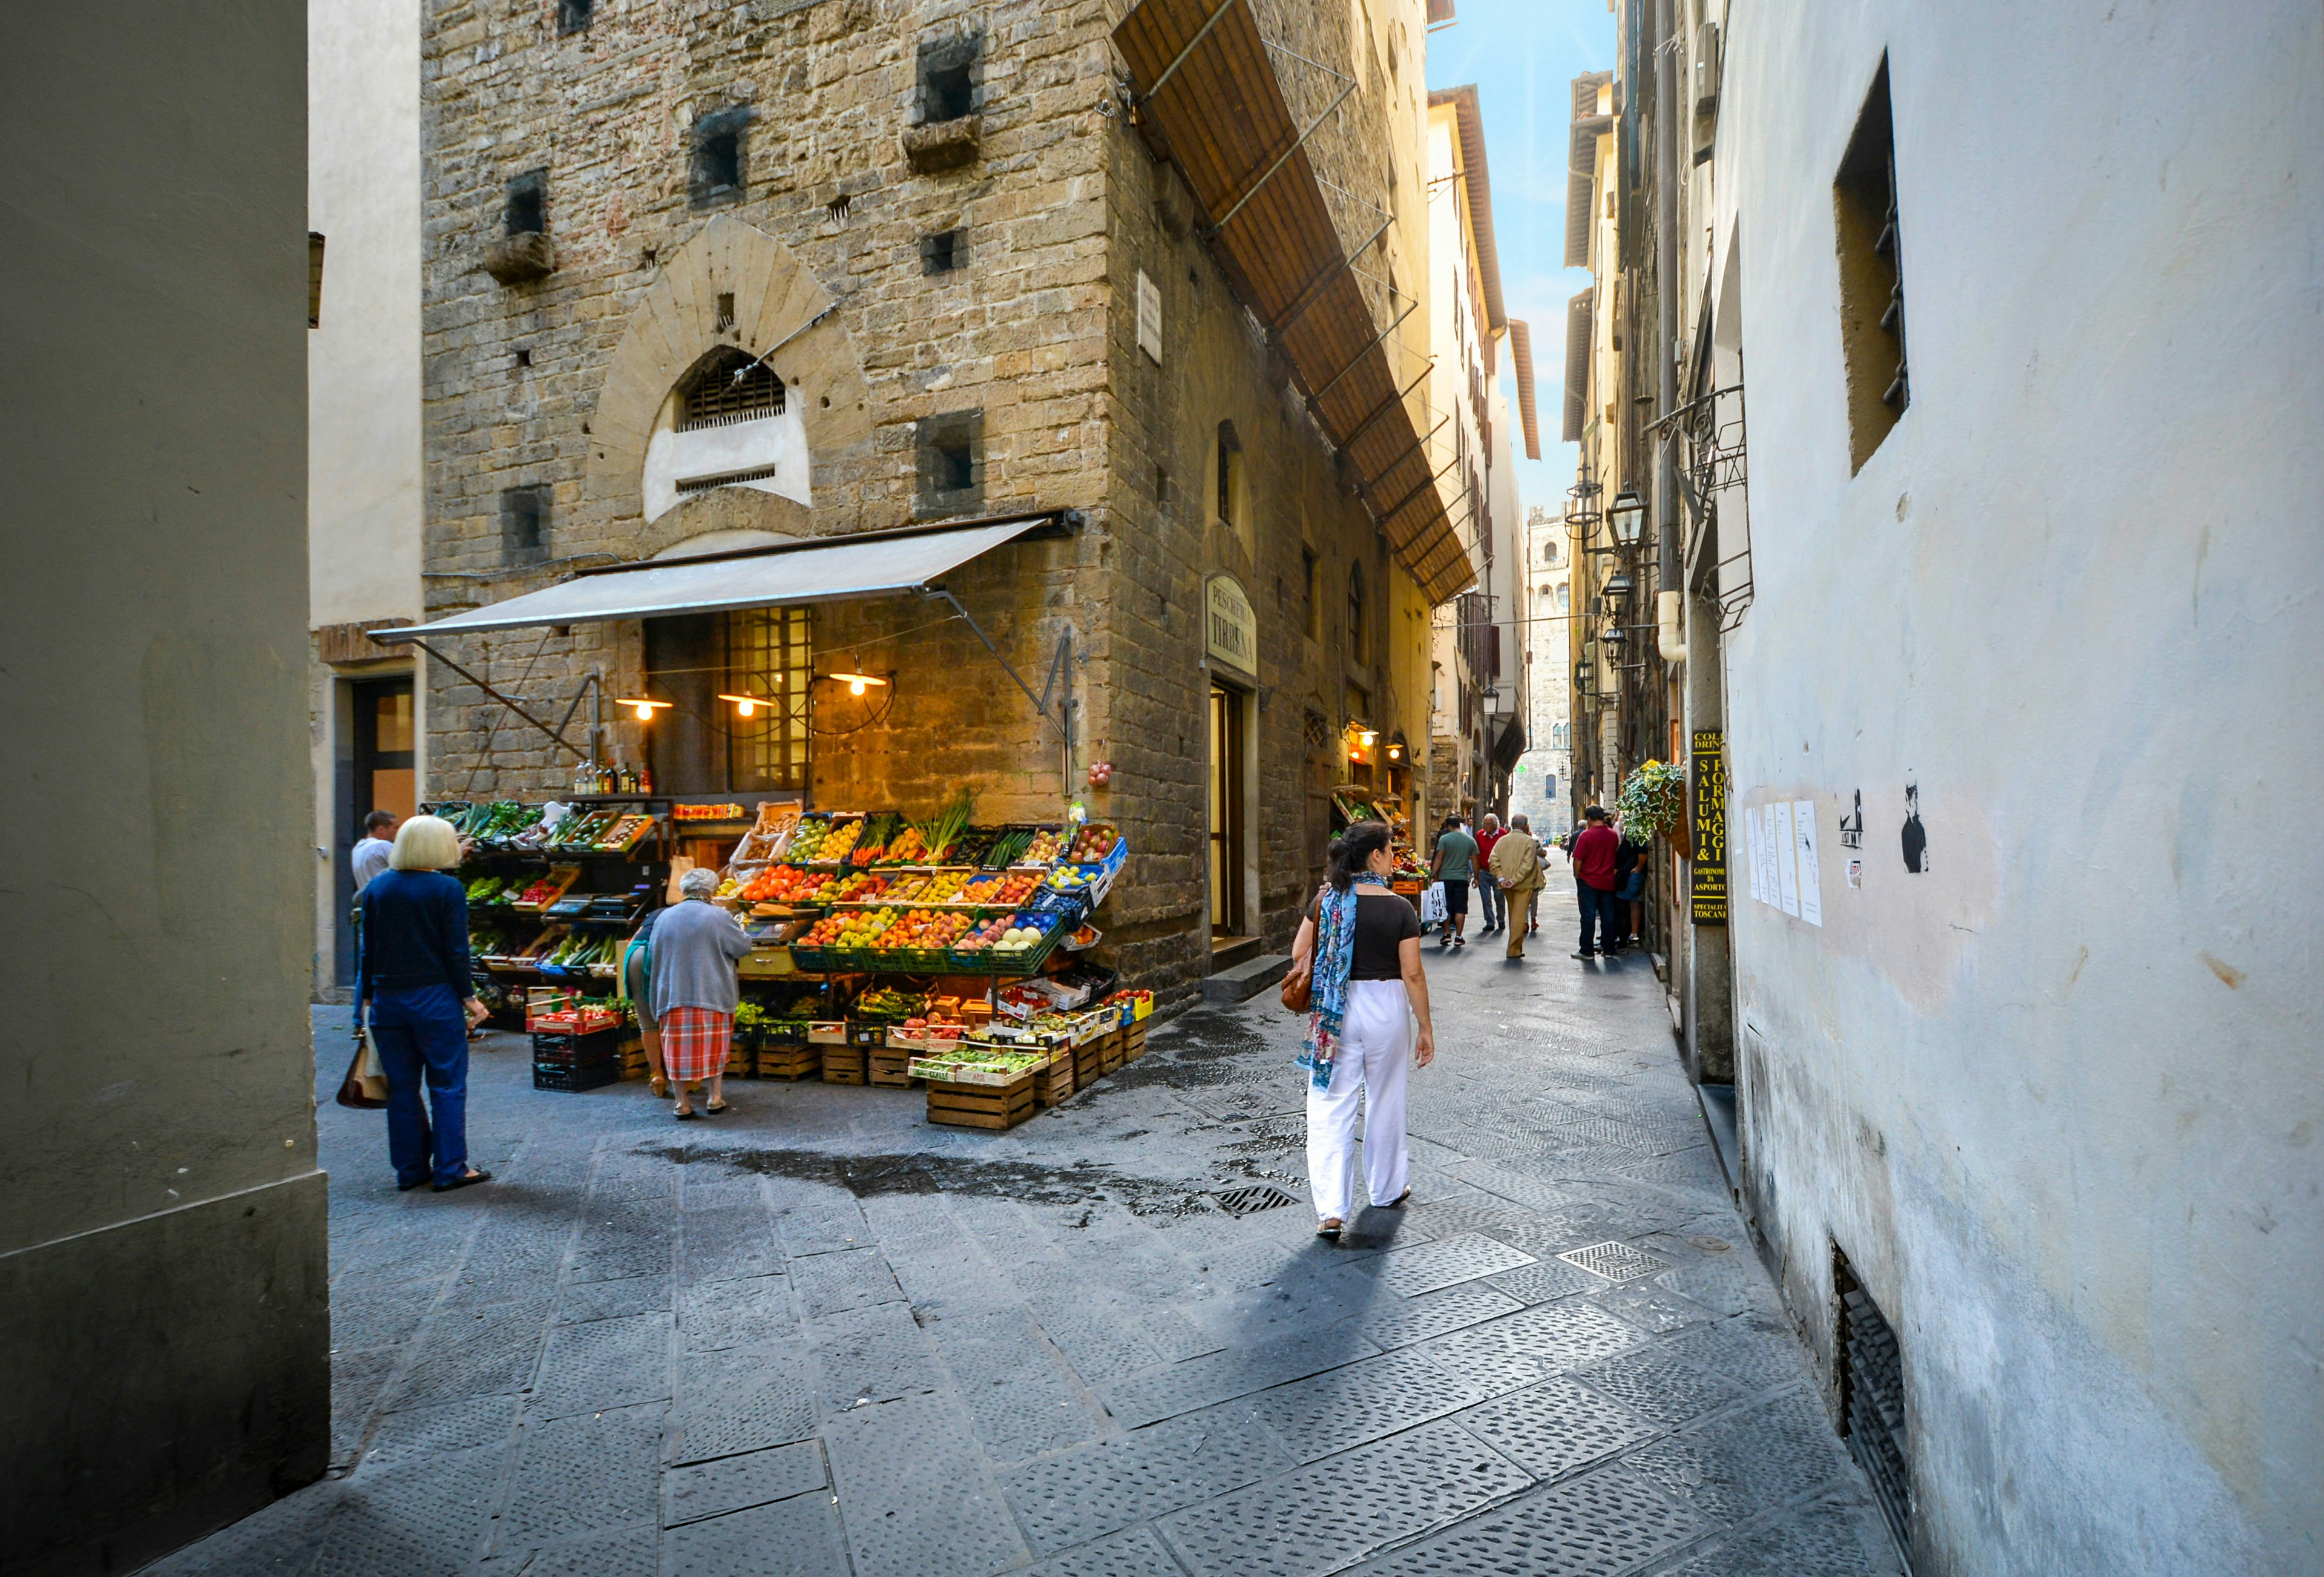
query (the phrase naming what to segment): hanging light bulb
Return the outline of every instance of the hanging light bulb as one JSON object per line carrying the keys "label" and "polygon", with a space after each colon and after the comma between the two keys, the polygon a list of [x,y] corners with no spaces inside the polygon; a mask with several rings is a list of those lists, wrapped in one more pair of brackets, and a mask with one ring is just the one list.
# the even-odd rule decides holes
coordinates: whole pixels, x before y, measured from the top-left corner
{"label": "hanging light bulb", "polygon": [[835,672],[825,677],[834,681],[846,684],[851,696],[863,696],[871,687],[886,686],[890,681],[882,678],[861,672]]}
{"label": "hanging light bulb", "polygon": [[641,697],[616,697],[616,705],[632,708],[636,720],[641,723],[650,723],[657,710],[670,708],[674,704]]}
{"label": "hanging light bulb", "polygon": [[760,707],[769,704],[761,698],[747,696],[722,694],[717,697],[734,703],[738,715],[746,720],[752,718]]}

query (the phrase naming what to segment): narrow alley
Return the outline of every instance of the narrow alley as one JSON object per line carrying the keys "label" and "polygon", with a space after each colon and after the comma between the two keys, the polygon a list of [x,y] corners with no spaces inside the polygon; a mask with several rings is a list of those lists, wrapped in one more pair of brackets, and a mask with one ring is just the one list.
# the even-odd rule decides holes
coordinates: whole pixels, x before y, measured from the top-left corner
{"label": "narrow alley", "polygon": [[[1811,1369],[1732,1209],[1647,960],[1582,964],[1566,958],[1572,903],[1554,883],[1528,961],[1511,967],[1489,942],[1428,958],[1442,1052],[1412,1084],[1415,1204],[1365,1213],[1340,1249],[1310,1235],[1295,1022],[1266,996],[1238,1010],[1194,1010],[1156,1032],[1149,1055],[1054,1112],[1003,1136],[928,1129],[918,1093],[766,1083],[730,1084],[731,1126],[680,1128],[634,1083],[577,1095],[536,1093],[513,1040],[474,1059],[472,1134],[494,1185],[443,1195],[395,1193],[376,1114],[321,1108],[332,1203],[334,1474],[153,1568],[159,1573],[842,1574],[877,1577],[1037,1571],[1046,1577],[1471,1572],[1875,1573],[1895,1571],[1866,1489],[1817,1399]],[[318,1069],[329,1082],[343,1064],[344,1012],[317,1010]]]}

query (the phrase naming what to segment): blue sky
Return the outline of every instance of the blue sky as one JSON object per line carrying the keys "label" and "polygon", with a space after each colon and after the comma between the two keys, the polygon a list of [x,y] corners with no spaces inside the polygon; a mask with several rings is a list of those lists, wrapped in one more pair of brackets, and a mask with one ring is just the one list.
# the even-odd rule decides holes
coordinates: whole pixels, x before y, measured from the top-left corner
{"label": "blue sky", "polygon": [[1515,435],[1522,503],[1559,507],[1576,470],[1576,449],[1556,442],[1562,422],[1564,307],[1568,300],[1590,283],[1586,271],[1562,269],[1572,78],[1612,66],[1615,21],[1604,0],[1456,0],[1457,23],[1428,36],[1427,82],[1432,90],[1474,83],[1484,124],[1497,249],[1507,311],[1531,325],[1542,459],[1537,464],[1523,458],[1521,435]]}

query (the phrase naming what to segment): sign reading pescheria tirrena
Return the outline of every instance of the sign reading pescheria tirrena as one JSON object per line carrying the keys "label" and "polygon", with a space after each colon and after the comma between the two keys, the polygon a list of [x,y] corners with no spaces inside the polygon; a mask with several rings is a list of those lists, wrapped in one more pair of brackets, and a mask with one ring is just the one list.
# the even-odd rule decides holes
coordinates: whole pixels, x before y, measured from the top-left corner
{"label": "sign reading pescheria tirrena", "polygon": [[1256,614],[1242,587],[1233,576],[1222,573],[1210,576],[1205,586],[1206,619],[1206,650],[1209,657],[1256,678]]}

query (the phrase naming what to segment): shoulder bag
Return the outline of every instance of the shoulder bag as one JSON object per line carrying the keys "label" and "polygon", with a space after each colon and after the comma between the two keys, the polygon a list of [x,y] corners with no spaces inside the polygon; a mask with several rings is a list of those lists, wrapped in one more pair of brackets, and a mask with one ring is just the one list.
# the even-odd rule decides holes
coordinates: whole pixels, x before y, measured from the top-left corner
{"label": "shoulder bag", "polygon": [[[1296,964],[1288,971],[1281,982],[1279,995],[1282,1007],[1291,1013],[1303,1015],[1312,1011],[1312,990],[1314,954],[1313,944],[1305,965]],[[1320,920],[1322,896],[1329,890],[1327,886],[1317,890],[1317,914]]]}
{"label": "shoulder bag", "polygon": [[375,1047],[366,1012],[357,1025],[355,1050],[335,1102],[342,1106],[362,1110],[383,1110],[388,1103],[388,1084]]}

